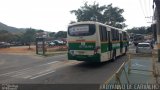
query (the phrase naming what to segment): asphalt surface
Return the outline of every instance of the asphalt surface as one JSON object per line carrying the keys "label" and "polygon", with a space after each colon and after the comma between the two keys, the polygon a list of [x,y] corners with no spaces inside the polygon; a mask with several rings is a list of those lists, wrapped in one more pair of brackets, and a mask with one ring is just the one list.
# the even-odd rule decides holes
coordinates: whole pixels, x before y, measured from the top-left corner
{"label": "asphalt surface", "polygon": [[[45,57],[37,55],[13,54],[0,54],[0,83],[2,84],[6,83],[13,84],[23,84],[27,85],[34,84],[40,84],[40,86],[46,85],[51,85],[52,88],[54,83],[54,87],[62,87],[58,90],[63,90],[62,88],[65,88],[66,90],[70,90],[66,88],[72,86],[72,89],[75,88],[79,90],[82,90],[81,86],[89,87],[92,86],[92,90],[96,90],[99,88],[99,84],[102,84],[110,78],[119,68],[123,62],[127,60],[126,56],[124,56],[118,57],[116,61],[112,62],[108,61],[109,62],[99,63],[90,63],[75,61],[69,61],[67,60],[67,56],[65,55],[66,54],[47,57]],[[44,88],[40,88],[38,87],[39,89],[36,90],[44,90],[44,89]],[[46,89],[46,87],[45,90],[49,90],[50,89]],[[86,89],[86,90],[90,90],[91,89]],[[34,90],[33,87],[32,90]]]}

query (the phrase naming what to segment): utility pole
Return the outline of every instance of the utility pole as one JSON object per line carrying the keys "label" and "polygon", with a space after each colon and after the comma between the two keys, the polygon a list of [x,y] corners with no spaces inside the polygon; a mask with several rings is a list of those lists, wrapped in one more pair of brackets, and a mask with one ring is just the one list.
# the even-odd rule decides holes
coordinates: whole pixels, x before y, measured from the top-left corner
{"label": "utility pole", "polygon": [[[158,14],[160,14],[159,10],[160,8],[158,4],[160,3],[160,1],[158,0],[153,0],[153,3],[152,8],[154,12],[153,16],[154,14],[154,17],[155,21],[156,19],[156,24],[157,38],[157,49],[158,51],[157,50],[158,54],[158,62],[160,62],[160,15]],[[154,2],[156,6],[155,8],[154,6]]]}
{"label": "utility pole", "polygon": [[156,19],[156,24],[157,38],[157,51],[158,49],[157,53],[158,51],[158,62],[160,62],[160,19],[159,14],[156,6],[154,18]]}
{"label": "utility pole", "polygon": [[[158,49],[158,62],[160,62],[160,20],[159,20],[159,17],[157,17],[157,25],[156,26],[157,27],[156,29],[157,29],[157,49]],[[157,13],[158,14],[158,13]],[[158,16],[158,15],[157,16]]]}

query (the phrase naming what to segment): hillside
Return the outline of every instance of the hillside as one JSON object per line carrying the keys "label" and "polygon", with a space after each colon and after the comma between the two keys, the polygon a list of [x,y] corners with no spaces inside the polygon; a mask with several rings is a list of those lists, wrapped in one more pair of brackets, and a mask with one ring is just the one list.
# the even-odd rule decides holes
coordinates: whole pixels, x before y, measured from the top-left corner
{"label": "hillside", "polygon": [[9,26],[6,25],[0,22],[0,30],[5,30],[13,34],[20,34],[25,32],[25,29],[21,29]]}

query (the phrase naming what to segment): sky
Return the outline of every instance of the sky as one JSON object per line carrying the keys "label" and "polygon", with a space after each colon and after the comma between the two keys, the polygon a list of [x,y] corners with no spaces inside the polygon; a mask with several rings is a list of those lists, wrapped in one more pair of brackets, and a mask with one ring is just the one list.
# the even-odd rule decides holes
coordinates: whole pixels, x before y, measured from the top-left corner
{"label": "sky", "polygon": [[82,6],[83,6],[86,1],[89,3],[87,4],[93,4],[94,1],[95,1],[101,5],[108,5],[112,3],[113,7],[118,7],[122,9],[124,9],[124,13],[122,14],[126,20],[125,22],[128,26],[124,29],[128,29],[133,27],[148,26],[152,23],[147,23],[150,22],[151,22],[151,18],[146,18],[152,16],[153,16],[152,3],[153,1],[151,0],[0,0],[0,22],[1,22],[9,26],[11,26],[19,28],[30,28],[41,29],[47,31],[55,32],[62,31],[66,31],[67,29],[67,27],[71,21],[76,21],[76,17],[75,15],[70,13],[71,10],[76,10]]}

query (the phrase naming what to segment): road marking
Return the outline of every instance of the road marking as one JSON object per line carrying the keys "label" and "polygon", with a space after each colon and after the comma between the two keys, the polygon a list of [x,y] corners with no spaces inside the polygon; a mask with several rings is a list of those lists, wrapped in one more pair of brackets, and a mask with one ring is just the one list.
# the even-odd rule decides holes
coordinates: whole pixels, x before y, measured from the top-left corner
{"label": "road marking", "polygon": [[54,61],[46,64],[42,64],[45,65],[56,63],[60,61]]}
{"label": "road marking", "polygon": [[36,67],[44,66],[50,64],[56,63],[60,61],[54,61],[52,62],[51,62],[39,65],[34,67],[26,68],[21,70],[9,72],[8,73],[0,74],[0,76],[8,76],[9,74],[16,73],[21,73],[25,71],[31,70]]}
{"label": "road marking", "polygon": [[46,75],[54,72],[56,71],[52,71],[47,73],[41,74],[39,75],[31,78],[29,79],[33,79]]}
{"label": "road marking", "polygon": [[26,79],[32,77],[29,75],[25,77],[22,77]]}
{"label": "road marking", "polygon": [[[76,61],[70,62],[66,61],[68,62],[64,61],[66,62],[55,61],[51,61],[53,62],[46,62],[46,63],[35,66],[29,68],[21,69],[23,70],[14,71],[2,74],[0,76],[4,76],[3,75],[15,78],[31,79],[35,79],[39,77],[41,77],[48,74],[55,72],[56,68],[62,67],[63,66],[75,64],[80,63]],[[57,64],[54,64],[55,63]]]}
{"label": "road marking", "polygon": [[26,73],[27,72],[21,72],[20,74],[16,74],[10,77],[15,77],[20,76]]}
{"label": "road marking", "polygon": [[[66,54],[61,54],[63,55],[59,55],[53,56],[55,58],[59,57],[57,58],[62,57],[66,56]],[[49,58],[53,58],[51,57],[49,57]]]}
{"label": "road marking", "polygon": [[[28,75],[27,74],[28,72],[22,72],[22,73],[16,75],[14,75],[10,77],[18,77],[19,76],[20,77],[21,76],[22,78],[29,78],[35,75],[39,75],[39,74],[47,73],[47,72],[52,71],[53,69],[47,69],[47,70],[44,70],[40,72],[33,73],[31,74],[29,73]],[[27,76],[26,76],[27,75]]]}
{"label": "road marking", "polygon": [[27,69],[18,70],[18,71],[14,71],[2,74],[0,74],[0,76],[8,75],[9,74],[16,73],[17,72],[17,73],[21,71],[26,71],[32,68],[25,68]]}

